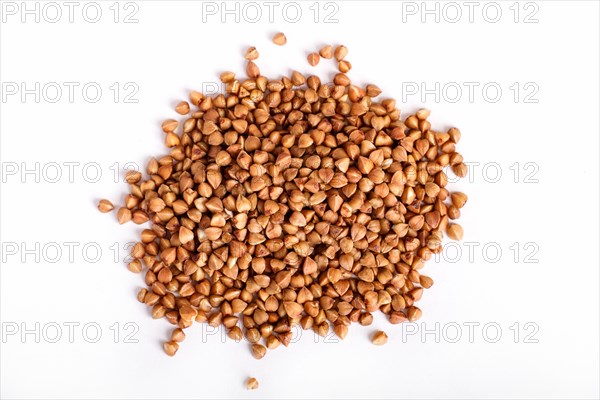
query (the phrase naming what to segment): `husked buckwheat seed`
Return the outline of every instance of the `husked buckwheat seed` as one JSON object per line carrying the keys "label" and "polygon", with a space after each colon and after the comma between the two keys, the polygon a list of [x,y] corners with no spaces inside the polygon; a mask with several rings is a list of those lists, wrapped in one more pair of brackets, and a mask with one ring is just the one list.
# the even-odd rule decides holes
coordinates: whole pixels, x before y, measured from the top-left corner
{"label": "husked buckwheat seed", "polygon": [[252,378],[254,377],[250,378],[249,378],[246,383],[246,388],[249,390],[253,390],[258,389],[259,385],[259,383],[256,378]]}
{"label": "husked buckwheat seed", "polygon": [[343,60],[348,53],[348,50],[346,46],[342,45],[335,47],[334,54],[335,58],[338,62]]}
{"label": "husked buckwheat seed", "polygon": [[170,356],[174,356],[178,350],[179,348],[179,346],[177,342],[174,341],[164,342],[164,350],[166,354]]}
{"label": "husked buckwheat seed", "polygon": [[[346,46],[326,46],[308,56],[310,65],[335,57],[339,72],[331,79],[293,71],[290,76],[264,77],[256,63],[259,52],[252,46],[245,53],[247,79],[225,71],[219,76],[225,87],[224,93],[213,95],[192,91],[188,101],[180,101],[175,108],[182,120],[166,119],[161,126],[167,151],[149,161],[144,173],[130,170],[125,177],[131,191],[117,212],[118,223],[146,224],[132,250],[128,269],[142,276],[147,287],[138,291],[137,300],[147,305],[153,318],[165,318],[174,328],[163,347],[166,354],[173,357],[186,337],[185,330],[195,322],[224,327],[234,341],[248,340],[252,356],[261,360],[268,350],[290,345],[296,325],[325,337],[331,331],[344,340],[352,323],[369,326],[378,310],[393,324],[419,320],[423,312],[416,305],[434,280],[422,273],[426,262],[442,250],[443,235],[460,241],[464,230],[457,222],[468,199],[464,193],[449,191],[447,170],[460,177],[467,175],[467,166],[456,148],[462,134],[456,127],[445,131],[434,129],[428,119],[431,111],[423,109],[402,117],[393,98],[375,99],[383,92],[377,85],[352,83]],[[380,330],[370,338],[375,345],[387,342],[387,335]],[[100,200],[98,210],[108,212],[115,208],[109,200]],[[286,36],[279,32],[272,41],[280,46],[286,43]],[[250,390],[259,386],[253,377],[246,382]]]}
{"label": "husked buckwheat seed", "polygon": [[448,237],[454,240],[462,240],[463,235],[463,231],[462,227],[458,224],[449,224],[446,230]]}
{"label": "husked buckwheat seed", "polygon": [[349,72],[352,67],[350,62],[345,60],[341,60],[338,64],[338,70],[343,73],[345,73]]}
{"label": "husked buckwheat seed", "polygon": [[376,345],[383,345],[387,343],[388,339],[388,337],[386,333],[382,331],[378,331],[376,332],[375,332],[372,338],[372,343]]}
{"label": "husked buckwheat seed", "polygon": [[139,171],[129,170],[125,175],[125,179],[127,183],[131,184],[135,184],[139,182],[142,177],[142,175]]}
{"label": "husked buckwheat seed", "polygon": [[258,51],[257,51],[256,47],[252,46],[253,47],[248,48],[245,55],[245,59],[251,61],[258,59],[259,55]]}
{"label": "husked buckwheat seed", "polygon": [[[185,115],[189,113],[190,111],[190,107],[187,101],[182,101],[178,103],[175,109],[178,114]],[[139,177],[137,180],[139,181]],[[128,182],[131,183],[133,182]]]}
{"label": "husked buckwheat seed", "polygon": [[320,58],[319,54],[314,52],[312,53],[310,53],[307,57],[308,61],[311,66],[316,66],[318,63],[319,65]]}
{"label": "husked buckwheat seed", "polygon": [[263,345],[257,344],[252,344],[251,348],[251,352],[254,358],[258,359],[262,359],[266,354],[266,349]]}
{"label": "husked buckwheat seed", "polygon": [[331,45],[327,45],[325,46],[319,50],[319,55],[323,58],[327,59],[331,59],[333,56],[333,49]]}
{"label": "husked buckwheat seed", "polygon": [[103,199],[101,200],[100,200],[98,204],[98,208],[100,212],[105,213],[112,211],[114,208],[114,206],[109,200]]}
{"label": "husked buckwheat seed", "polygon": [[131,220],[132,219],[132,215],[131,210],[125,207],[120,207],[117,213],[117,218],[119,223],[122,224]]}
{"label": "husked buckwheat seed", "polygon": [[287,39],[284,33],[280,32],[278,33],[276,33],[273,38],[273,43],[276,43],[274,44],[282,46],[285,45],[287,43]]}

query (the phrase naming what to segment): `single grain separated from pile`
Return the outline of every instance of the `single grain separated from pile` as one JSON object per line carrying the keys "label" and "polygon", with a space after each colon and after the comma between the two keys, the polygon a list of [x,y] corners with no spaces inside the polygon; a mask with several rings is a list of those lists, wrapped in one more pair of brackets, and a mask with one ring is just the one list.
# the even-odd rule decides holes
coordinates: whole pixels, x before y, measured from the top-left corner
{"label": "single grain separated from pile", "polygon": [[258,389],[259,385],[259,383],[257,379],[252,377],[253,378],[249,378],[246,383],[246,388],[249,390],[253,390]]}
{"label": "single grain separated from pile", "polygon": [[273,38],[273,43],[274,43],[281,46],[285,45],[287,43],[287,39],[284,33],[280,32],[279,32],[275,34]]}
{"label": "single grain separated from pile", "polygon": [[114,208],[114,206],[109,200],[103,199],[101,200],[100,200],[98,204],[98,208],[100,212],[105,213],[112,211]]}
{"label": "single grain separated from pile", "polygon": [[388,339],[388,337],[386,333],[382,331],[376,331],[372,337],[372,343],[376,345],[383,345],[387,343]]}
{"label": "single grain separated from pile", "polygon": [[[134,170],[126,175],[131,191],[116,215],[120,224],[131,220],[139,224],[151,221],[130,253],[133,259],[127,267],[134,272],[143,272],[148,288],[141,289],[137,299],[151,307],[153,318],[166,318],[175,328],[169,341],[163,344],[166,354],[174,356],[185,337],[184,330],[196,321],[227,328],[229,337],[237,341],[245,337],[255,358],[263,358],[268,350],[290,343],[294,324],[324,336],[332,329],[343,340],[352,321],[370,326],[375,310],[383,312],[393,324],[420,319],[422,312],[415,304],[434,281],[421,273],[424,263],[441,250],[444,230],[452,239],[462,239],[463,229],[448,219],[457,219],[468,198],[462,192],[448,193],[446,168],[463,177],[467,171],[461,155],[455,150],[461,134],[456,127],[444,132],[431,129],[428,110],[420,110],[402,120],[394,99],[374,100],[382,92],[376,85],[356,86],[344,72],[336,74],[331,85],[314,76],[305,76],[295,70],[290,77],[271,79],[261,75],[255,61],[259,54],[253,46],[246,51],[248,79],[238,79],[231,71],[220,74],[227,93],[213,96],[190,92],[190,102],[179,102],[175,112],[187,116],[181,121],[170,119],[161,124],[169,154],[152,159],[146,167],[147,179]],[[341,72],[349,70],[346,46],[326,46],[309,58],[315,65],[319,57],[336,59]],[[112,210],[112,203],[103,199],[97,207],[104,212]],[[383,344],[388,337],[380,331],[372,339],[375,344]],[[285,44],[285,35],[279,34],[272,39],[278,44]]]}

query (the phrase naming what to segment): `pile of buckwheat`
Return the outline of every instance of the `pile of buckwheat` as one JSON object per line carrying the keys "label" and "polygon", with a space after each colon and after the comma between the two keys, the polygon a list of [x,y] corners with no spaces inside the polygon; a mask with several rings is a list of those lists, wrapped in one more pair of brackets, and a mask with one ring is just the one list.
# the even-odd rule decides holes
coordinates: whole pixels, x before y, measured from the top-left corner
{"label": "pile of buckwheat", "polygon": [[[184,100],[175,107],[184,120],[167,119],[162,125],[169,154],[151,160],[146,167],[147,177],[134,170],[125,175],[131,189],[117,215],[119,222],[151,223],[131,252],[133,259],[127,267],[133,272],[144,273],[147,287],[139,291],[138,300],[151,307],[153,318],[165,318],[175,326],[170,339],[163,344],[166,354],[174,356],[193,322],[206,322],[215,328],[223,324],[231,338],[238,341],[245,337],[251,344],[251,353],[259,360],[268,350],[290,343],[294,324],[325,336],[331,328],[343,340],[351,323],[371,324],[375,310],[384,313],[392,324],[418,320],[422,312],[415,304],[434,281],[420,272],[427,260],[442,249],[443,232],[456,241],[464,236],[461,226],[448,221],[457,219],[467,198],[463,193],[447,191],[446,166],[461,178],[468,170],[456,148],[461,135],[456,127],[444,132],[433,130],[427,119],[430,111],[422,109],[402,120],[394,99],[375,100],[381,92],[376,85],[357,86],[344,74],[351,69],[345,46],[327,46],[307,56],[311,66],[323,59],[335,58],[339,71],[331,84],[324,84],[319,77],[294,71],[290,77],[272,79],[262,76],[255,61],[260,55],[254,46],[246,52],[248,79],[238,79],[231,71],[220,74],[227,93],[210,97],[191,91],[189,103]],[[112,202],[103,199],[98,206],[103,213],[113,210]],[[377,332],[372,339],[376,345],[388,341],[384,332]],[[287,42],[284,34],[277,34],[273,41],[281,46]],[[256,388],[258,383],[253,377],[247,387]]]}

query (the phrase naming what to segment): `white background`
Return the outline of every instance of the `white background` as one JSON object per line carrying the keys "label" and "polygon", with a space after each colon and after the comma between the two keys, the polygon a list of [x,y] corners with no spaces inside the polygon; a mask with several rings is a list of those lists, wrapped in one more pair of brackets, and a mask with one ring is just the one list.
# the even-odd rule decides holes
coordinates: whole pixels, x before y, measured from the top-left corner
{"label": "white background", "polygon": [[[37,23],[33,14],[22,23],[20,8],[14,16],[3,7],[0,45],[2,186],[1,193],[1,398],[509,398],[599,398],[599,331],[598,214],[599,4],[593,1],[498,2],[502,14],[495,24],[495,8],[479,2],[470,21],[465,3],[437,3],[439,14],[423,15],[422,3],[342,1],[317,4],[317,24],[313,2],[298,3],[303,13],[296,24],[285,21],[280,3],[270,24],[267,5],[261,2],[262,20],[253,24],[254,11],[239,3],[239,17],[203,14],[202,2],[135,1],[132,7],[121,3],[117,24],[111,2],[101,2],[102,16],[96,24],[83,19],[81,1],[69,23],[67,6],[59,2],[63,19],[51,24],[55,11],[48,8]],[[119,204],[128,187],[114,176],[128,161],[142,166],[150,156],[164,153],[159,121],[176,116],[172,108],[191,89],[200,89],[224,70],[243,71],[242,50],[254,44],[261,54],[258,63],[264,75],[275,77],[294,69],[329,76],[335,71],[330,61],[311,69],[305,55],[327,43],[348,45],[354,82],[379,84],[385,96],[396,97],[404,115],[424,106],[431,109],[433,128],[460,127],[464,136],[458,148],[468,162],[477,163],[468,179],[449,185],[470,195],[461,219],[467,244],[450,244],[443,260],[431,260],[423,270],[436,281],[419,304],[425,314],[419,324],[398,326],[378,317],[371,327],[352,326],[346,341],[316,339],[306,331],[296,344],[270,352],[261,362],[252,359],[247,343],[237,344],[197,324],[190,330],[175,358],[165,357],[161,345],[171,330],[166,320],[151,320],[148,309],[134,298],[144,281],[125,269],[123,244],[135,240],[141,228],[132,224],[119,227],[114,216],[97,213],[96,200],[106,197]],[[83,97],[81,89],[87,83],[99,84],[103,92],[96,104]],[[375,329],[384,329],[391,339],[383,348],[370,345],[369,336]],[[40,82],[39,96],[7,93],[24,82],[32,90]],[[270,36],[279,29],[288,34],[287,47],[270,44]],[[256,392],[245,391],[244,380],[254,375],[262,385]],[[63,87],[62,97],[53,104],[52,81]],[[77,82],[72,103],[65,82]],[[325,16],[334,10],[338,22],[324,23]],[[124,100],[133,88],[139,88],[131,104]],[[134,10],[137,23],[122,22]],[[476,86],[471,100],[465,82]],[[78,323],[69,339],[68,323]],[[113,85],[117,81],[120,90],[115,102]],[[76,242],[72,259],[68,252],[70,242]],[[463,16],[454,24],[456,6]],[[463,90],[460,98],[455,101],[457,85]],[[69,177],[68,163],[73,161],[73,176]],[[96,165],[102,174],[95,183]],[[470,337],[468,323],[476,324]],[[495,86],[503,91],[496,100]],[[102,335],[93,342],[99,326]]]}

